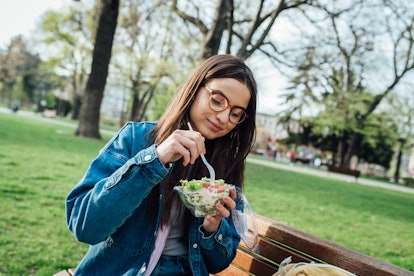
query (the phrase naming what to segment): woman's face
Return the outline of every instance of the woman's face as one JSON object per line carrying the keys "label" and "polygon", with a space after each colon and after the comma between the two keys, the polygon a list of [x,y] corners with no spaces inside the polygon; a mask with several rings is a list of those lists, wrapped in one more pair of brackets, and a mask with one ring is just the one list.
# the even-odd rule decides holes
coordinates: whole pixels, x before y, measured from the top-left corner
{"label": "woman's face", "polygon": [[[195,100],[190,109],[190,116],[192,127],[203,135],[207,139],[214,139],[224,136],[237,126],[229,120],[229,115],[231,111],[231,106],[246,109],[250,100],[250,92],[245,84],[235,79],[229,78],[220,78],[218,79],[213,79],[200,88],[196,96]],[[222,111],[215,111],[211,109],[209,103],[211,95],[211,91],[221,94],[226,99],[229,106]]]}

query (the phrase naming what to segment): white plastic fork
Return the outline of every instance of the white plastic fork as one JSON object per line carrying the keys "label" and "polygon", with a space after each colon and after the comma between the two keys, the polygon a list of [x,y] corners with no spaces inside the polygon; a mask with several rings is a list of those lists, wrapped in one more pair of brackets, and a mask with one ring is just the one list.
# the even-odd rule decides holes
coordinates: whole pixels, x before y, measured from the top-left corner
{"label": "white plastic fork", "polygon": [[[210,183],[213,184],[214,184],[215,178],[215,171],[213,167],[209,164],[204,155],[205,154],[200,154],[201,159],[208,169],[210,176]],[[189,129],[193,131],[193,129],[189,121],[187,124],[189,128]]]}

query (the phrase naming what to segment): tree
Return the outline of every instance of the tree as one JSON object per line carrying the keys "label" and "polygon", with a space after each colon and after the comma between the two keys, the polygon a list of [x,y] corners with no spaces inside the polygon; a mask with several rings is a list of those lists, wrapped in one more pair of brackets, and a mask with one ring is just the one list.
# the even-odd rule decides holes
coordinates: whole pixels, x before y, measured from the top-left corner
{"label": "tree", "polygon": [[164,113],[175,93],[175,87],[169,86],[170,87],[165,87],[165,91],[164,93],[160,93],[156,95],[155,96],[151,106],[151,115],[150,120],[158,120]]}
{"label": "tree", "polygon": [[[397,127],[394,121],[394,117],[388,112],[384,111],[380,113],[376,113],[369,117],[360,130],[361,141],[355,149],[353,155],[357,156],[359,160],[370,163],[374,163],[382,166],[387,169],[389,169],[394,150],[394,146],[398,138],[397,131]],[[329,131],[328,125],[332,125],[327,121],[331,118],[338,117],[337,113],[322,112],[313,117],[305,117],[300,120],[300,131],[289,131],[289,137],[283,142],[299,145],[311,145],[323,151],[334,152],[333,159],[336,159],[338,145],[342,137],[346,141],[353,133],[348,131],[335,132]]]}
{"label": "tree", "polygon": [[[211,45],[219,45],[227,30],[228,38],[226,44],[228,51],[236,47],[233,41],[237,39],[241,45],[236,55],[247,58],[261,46],[273,25],[277,16],[280,12],[288,9],[295,8],[312,1],[308,0],[298,1],[299,0],[283,1],[279,6],[264,0],[257,6],[257,14],[254,19],[250,19],[248,15],[244,15],[240,12],[240,20],[237,13],[226,13],[235,7],[241,9],[249,4],[243,2],[234,4],[232,1],[218,1],[216,11],[212,24],[209,24],[211,28],[208,33],[204,33],[204,27],[197,25],[202,32],[203,38],[209,38],[212,34],[212,39],[207,43],[205,49],[212,48]],[[138,120],[142,119],[149,104],[152,99],[158,84],[168,73],[164,70],[168,67],[161,63],[148,82],[148,71],[144,66],[155,60],[160,59],[160,54],[154,59],[149,58],[140,59],[146,63],[138,63],[139,68],[131,75],[132,99],[133,101],[130,120]],[[89,95],[85,95],[82,103],[81,114],[87,112],[89,116],[80,117],[79,127],[76,134],[81,134],[81,129],[94,133],[87,136],[98,136],[94,127],[85,125],[84,119],[93,120],[93,125],[96,125],[99,120],[99,108],[93,105],[100,105],[103,95],[93,95],[101,93],[94,93]],[[167,56],[174,51],[171,50],[171,32],[167,29],[167,35],[161,40],[163,46],[169,46],[162,56]],[[182,10],[178,9],[177,1],[173,1],[173,8],[178,14],[182,15]],[[193,22],[190,15],[186,13],[185,22]],[[208,50],[205,50],[203,56],[205,57],[215,53]],[[91,86],[85,89],[89,91],[94,88],[96,90],[95,83]],[[247,34],[245,28],[247,24],[251,24]],[[92,79],[93,73],[92,71],[88,83]],[[183,0],[180,4],[187,5]],[[198,45],[193,42],[188,45]],[[134,19],[137,14],[132,14]],[[202,41],[202,37],[197,36],[201,38],[197,41]],[[95,44],[94,54],[96,49],[97,44]],[[159,31],[160,35],[165,34]],[[213,48],[218,51],[218,47]],[[225,13],[225,17],[221,16]],[[222,24],[226,21],[226,25]]]}
{"label": "tree", "polygon": [[118,71],[116,75],[125,80],[124,85],[130,91],[129,116],[129,120],[134,121],[140,121],[147,118],[147,112],[151,102],[157,93],[164,94],[167,86],[172,83],[174,78],[180,70],[184,70],[190,65],[180,63],[178,56],[182,58],[192,53],[175,55],[176,50],[182,43],[176,37],[177,24],[173,19],[170,10],[163,4],[141,0],[131,0],[125,1],[121,8],[120,18],[117,35],[115,39],[116,46],[112,64],[114,68]]}
{"label": "tree", "polygon": [[82,101],[79,119],[79,125],[74,135],[91,138],[102,139],[99,130],[100,108],[101,103],[108,73],[108,68],[111,56],[114,35],[116,30],[119,6],[119,0],[101,0],[100,4],[101,4],[95,43],[94,46],[91,70],[86,86],[85,93]]}
{"label": "tree", "polygon": [[2,83],[3,89],[0,94],[1,98],[5,98],[10,106],[13,100],[19,101],[19,104],[25,101],[34,102],[34,94],[38,87],[38,82],[42,71],[39,70],[41,61],[38,55],[30,52],[26,42],[21,36],[17,36],[12,38],[4,54],[0,54],[0,82]]}
{"label": "tree", "polygon": [[[306,19],[314,26],[311,37],[304,35],[307,40],[305,45],[300,54],[290,55],[295,59],[285,63],[296,71],[296,76],[292,78],[292,85],[296,88],[294,92],[287,95],[289,101],[297,97],[297,93],[301,94],[300,98],[308,99],[290,109],[291,114],[296,110],[310,108],[319,110],[324,109],[326,119],[323,123],[334,133],[338,133],[337,163],[342,166],[349,166],[351,157],[359,146],[363,139],[365,130],[370,117],[374,115],[384,98],[397,89],[400,82],[414,67],[414,18],[413,9],[400,3],[399,5],[388,1],[381,3],[355,0],[347,6],[339,3],[334,3],[318,6],[318,12],[306,13]],[[392,71],[386,71],[390,67]]]}
{"label": "tree", "polygon": [[[277,3],[270,1],[262,0],[253,2],[249,1],[218,0],[214,9],[208,4],[195,4],[191,1],[184,1],[172,0],[172,10],[181,18],[186,22],[191,24],[197,28],[201,34],[203,41],[202,53],[200,58],[204,59],[219,52],[220,48],[225,48],[226,53],[233,54],[241,58],[246,59],[257,51],[267,52],[262,48],[266,44],[269,46],[274,47],[269,35],[275,22],[277,17],[284,11],[291,9],[298,9],[313,2],[312,0],[282,0]],[[246,10],[255,10],[253,17],[252,15],[242,12]],[[208,18],[208,14],[213,14],[212,18]]]}
{"label": "tree", "polygon": [[72,90],[67,90],[71,95],[71,102],[74,108],[71,116],[73,120],[78,119],[81,100],[85,89],[86,81],[91,62],[91,55],[93,47],[92,41],[94,36],[92,30],[96,30],[96,26],[92,19],[91,12],[84,11],[86,7],[80,7],[81,3],[77,3],[76,6],[71,6],[61,11],[49,11],[44,14],[40,26],[40,45],[49,49],[45,56],[45,63],[50,70],[58,73],[68,79]]}
{"label": "tree", "polygon": [[402,156],[404,152],[410,155],[414,145],[414,94],[410,91],[412,90],[411,86],[406,86],[407,95],[401,96],[395,97],[397,96],[390,97],[389,101],[390,103],[389,113],[395,120],[398,123],[396,133],[398,133],[398,145],[396,145],[396,152],[395,169],[393,177],[395,182],[398,183],[401,175],[400,172],[401,162]]}
{"label": "tree", "polygon": [[21,76],[21,69],[24,65],[24,54],[26,51],[26,47],[22,37],[18,36],[12,39],[5,52],[1,57],[1,61],[0,65],[1,67],[0,80],[3,85],[2,98],[6,98],[10,106],[12,99],[12,93],[14,86],[18,80],[19,76]]}

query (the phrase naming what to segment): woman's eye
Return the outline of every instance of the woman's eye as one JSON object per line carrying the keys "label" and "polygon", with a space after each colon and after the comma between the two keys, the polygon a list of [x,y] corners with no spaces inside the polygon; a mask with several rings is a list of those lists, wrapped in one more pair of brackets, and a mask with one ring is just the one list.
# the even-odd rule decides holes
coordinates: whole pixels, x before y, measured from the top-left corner
{"label": "woman's eye", "polygon": [[212,102],[214,105],[222,107],[226,107],[227,105],[227,103],[225,99],[220,97],[212,97]]}
{"label": "woman's eye", "polygon": [[235,118],[239,118],[243,115],[242,114],[241,112],[233,112],[232,111],[231,116]]}
{"label": "woman's eye", "polygon": [[218,100],[214,98],[211,99],[211,100],[213,104],[220,106],[221,104],[222,103]]}

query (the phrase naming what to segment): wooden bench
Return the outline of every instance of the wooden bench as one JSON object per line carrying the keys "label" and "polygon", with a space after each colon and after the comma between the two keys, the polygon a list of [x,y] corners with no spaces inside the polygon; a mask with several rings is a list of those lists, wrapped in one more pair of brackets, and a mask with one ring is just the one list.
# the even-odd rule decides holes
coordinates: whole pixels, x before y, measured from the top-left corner
{"label": "wooden bench", "polygon": [[235,259],[229,268],[217,275],[271,275],[276,272],[281,262],[287,257],[292,256],[292,263],[301,261],[308,262],[312,261],[317,262],[328,263],[340,267],[357,275],[376,275],[387,276],[385,275],[413,276],[414,273],[394,265],[387,263],[366,255],[339,245],[269,219],[260,215],[256,215],[258,227],[259,240],[258,253],[253,252],[240,245]]}
{"label": "wooden bench", "polygon": [[57,116],[57,111],[55,110],[50,109],[46,109],[42,112],[42,116],[48,118],[56,118]]}
{"label": "wooden bench", "polygon": [[334,166],[335,165],[330,165],[327,167],[329,172],[332,172],[344,174],[354,176],[357,180],[360,175],[360,171],[359,170],[355,170],[344,167]]}
{"label": "wooden bench", "polygon": [[[353,273],[359,276],[366,275],[391,276],[391,275],[406,276],[413,276],[414,273],[394,265],[382,261],[309,234],[269,219],[260,215],[256,215],[258,235],[259,235],[257,252],[252,251],[240,244],[236,257],[230,266],[225,270],[215,275],[224,276],[235,275],[239,276],[255,275],[262,276],[273,275],[278,269],[280,263],[287,257],[292,256],[292,263],[301,261],[308,262],[328,263],[340,267]],[[54,276],[64,276],[73,275],[73,269],[60,272]]]}

